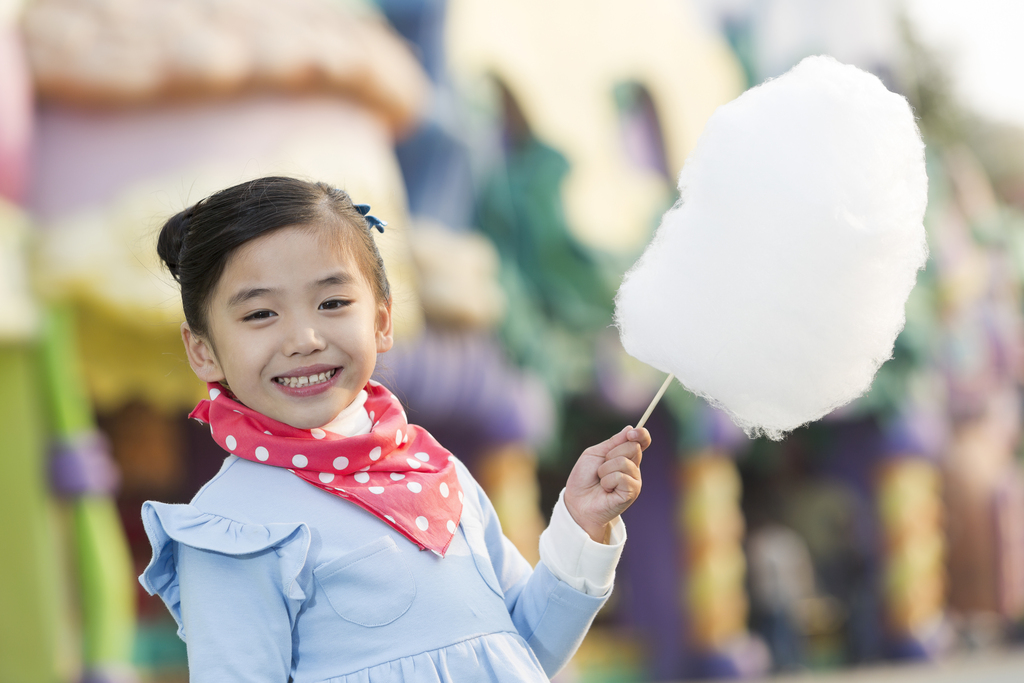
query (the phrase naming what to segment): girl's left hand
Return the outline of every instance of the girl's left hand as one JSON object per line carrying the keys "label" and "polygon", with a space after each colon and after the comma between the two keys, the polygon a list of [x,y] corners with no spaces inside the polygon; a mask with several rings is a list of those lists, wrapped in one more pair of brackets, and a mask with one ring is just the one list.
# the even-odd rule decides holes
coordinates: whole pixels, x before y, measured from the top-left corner
{"label": "girl's left hand", "polygon": [[563,499],[570,514],[595,542],[606,543],[611,529],[611,523],[638,498],[641,487],[640,464],[643,452],[652,442],[647,429],[627,427],[606,441],[586,449],[575,465],[568,478]]}

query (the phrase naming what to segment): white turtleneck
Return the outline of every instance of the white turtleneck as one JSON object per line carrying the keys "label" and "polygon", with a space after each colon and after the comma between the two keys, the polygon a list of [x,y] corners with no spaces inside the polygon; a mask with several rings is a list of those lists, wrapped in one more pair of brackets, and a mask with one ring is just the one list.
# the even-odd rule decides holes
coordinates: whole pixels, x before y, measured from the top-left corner
{"label": "white turtleneck", "polygon": [[354,400],[332,420],[320,428],[341,436],[353,436],[367,434],[372,430],[372,422],[365,408],[365,403],[368,397],[366,390],[361,390]]}
{"label": "white turtleneck", "polygon": [[[565,505],[563,489],[552,513],[549,525],[541,535],[539,548],[541,560],[556,577],[578,591],[594,596],[602,596],[608,593],[614,582],[615,571],[626,537],[625,527],[620,517],[613,522],[608,544],[596,543],[574,520]],[[369,433],[373,425],[365,406],[367,392],[363,389],[355,399],[332,420],[320,428],[341,436],[355,436]]]}

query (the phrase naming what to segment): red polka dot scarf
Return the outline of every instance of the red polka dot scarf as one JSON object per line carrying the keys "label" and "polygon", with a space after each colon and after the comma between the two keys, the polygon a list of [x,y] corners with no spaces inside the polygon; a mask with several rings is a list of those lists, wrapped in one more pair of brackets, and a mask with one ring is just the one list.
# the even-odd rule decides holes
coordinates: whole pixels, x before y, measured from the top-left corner
{"label": "red polka dot scarf", "polygon": [[317,428],[310,430],[299,429],[269,418],[232,399],[219,384],[209,384],[210,399],[201,401],[189,416],[210,425],[214,440],[228,452],[247,460],[285,468],[318,488],[353,502],[381,519],[420,547],[444,556],[460,520],[464,498],[450,454],[425,429],[408,423],[398,399],[380,384],[372,381],[365,387],[368,397],[364,406],[374,427],[368,434],[345,437]]}

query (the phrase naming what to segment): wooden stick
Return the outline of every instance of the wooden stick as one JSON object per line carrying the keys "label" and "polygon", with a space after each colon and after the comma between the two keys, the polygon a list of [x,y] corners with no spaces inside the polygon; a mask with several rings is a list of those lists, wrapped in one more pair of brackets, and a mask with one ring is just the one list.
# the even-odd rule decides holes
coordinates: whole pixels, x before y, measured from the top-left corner
{"label": "wooden stick", "polygon": [[662,397],[667,390],[675,375],[670,373],[667,377],[643,415],[636,427],[637,429],[642,428],[648,419]]}

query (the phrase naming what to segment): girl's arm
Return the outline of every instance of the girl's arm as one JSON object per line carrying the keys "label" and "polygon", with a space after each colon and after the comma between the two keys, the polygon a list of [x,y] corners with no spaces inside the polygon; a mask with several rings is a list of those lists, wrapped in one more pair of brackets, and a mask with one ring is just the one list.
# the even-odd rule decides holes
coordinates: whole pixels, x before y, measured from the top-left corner
{"label": "girl's arm", "polygon": [[[517,630],[530,646],[548,675],[552,676],[565,665],[578,648],[594,617],[611,592],[593,596],[558,579],[542,560],[534,571],[502,533],[495,511],[479,486],[477,490],[482,511],[488,552],[502,589],[507,607]],[[592,538],[598,534],[603,541],[609,537],[620,513],[637,497],[640,487],[638,466],[641,452],[651,442],[647,431],[627,428],[607,441],[585,451],[570,475],[563,497],[573,519]],[[586,529],[569,507],[570,497],[590,528]]]}
{"label": "girl's arm", "polygon": [[503,534],[496,514],[485,493],[478,486],[476,491],[483,514],[484,537],[488,558],[497,578],[506,607],[517,631],[530,647],[548,676],[554,676],[569,660],[578,648],[594,617],[607,599],[607,595],[594,596],[578,590],[557,578],[542,561],[533,569],[515,547]]}
{"label": "girl's arm", "polygon": [[191,683],[288,683],[292,658],[291,617],[288,604],[282,590],[281,561],[274,547],[248,555],[234,556],[177,544],[177,563],[181,594],[181,618],[187,649]]}

